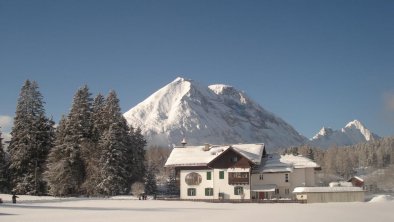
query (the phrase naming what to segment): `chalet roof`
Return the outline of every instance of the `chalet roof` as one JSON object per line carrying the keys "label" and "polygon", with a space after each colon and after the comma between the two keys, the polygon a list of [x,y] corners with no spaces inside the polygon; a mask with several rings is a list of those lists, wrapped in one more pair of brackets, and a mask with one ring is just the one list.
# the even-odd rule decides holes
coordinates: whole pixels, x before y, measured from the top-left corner
{"label": "chalet roof", "polygon": [[296,187],[293,192],[294,193],[322,193],[333,192],[361,192],[363,191],[361,187]]}
{"label": "chalet roof", "polygon": [[320,168],[320,166],[316,163],[308,158],[302,156],[288,155],[270,154],[265,157],[261,163],[260,167],[257,170],[258,172],[269,173],[288,172],[292,172],[294,168],[295,169],[300,168]]}
{"label": "chalet roof", "polygon": [[351,177],[348,181],[349,183],[353,178],[359,180],[360,182],[364,182],[365,181],[361,178],[357,176],[355,176]]}
{"label": "chalet roof", "polygon": [[166,167],[183,166],[207,166],[211,161],[215,159],[228,149],[231,148],[238,153],[246,158],[250,161],[259,166],[264,148],[264,144],[236,144],[234,145],[215,145],[209,146],[209,150],[206,151],[204,150],[205,146],[195,146],[179,147],[175,147],[172,151],[165,165]]}

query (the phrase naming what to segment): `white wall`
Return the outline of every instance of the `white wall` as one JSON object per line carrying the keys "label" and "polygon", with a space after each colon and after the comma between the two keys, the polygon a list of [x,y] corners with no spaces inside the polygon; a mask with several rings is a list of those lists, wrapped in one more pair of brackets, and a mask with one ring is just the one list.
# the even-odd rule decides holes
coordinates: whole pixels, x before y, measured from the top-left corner
{"label": "white wall", "polygon": [[262,185],[275,184],[279,190],[279,194],[273,194],[272,198],[273,197],[287,197],[290,196],[285,194],[285,189],[288,189],[290,194],[291,194],[292,190],[289,189],[290,187],[291,177],[291,173],[286,174],[289,174],[289,182],[285,182],[285,175],[286,173],[264,173],[263,176],[263,180],[260,180],[260,174],[253,174],[252,177],[252,183],[255,185]]}
{"label": "white wall", "polygon": [[[293,196],[292,192],[295,187],[306,186],[315,186],[315,176],[313,168],[295,168],[292,172],[288,172],[289,176],[289,182],[285,182],[285,173],[281,172],[282,173],[263,173],[263,180],[260,180],[260,174],[252,174],[252,183],[255,185],[260,185],[275,184],[279,190],[279,194],[273,195],[273,197],[288,198],[292,198]],[[289,189],[289,194],[285,194],[285,189]]]}
{"label": "white wall", "polygon": [[337,202],[364,202],[364,191],[358,191],[356,192],[330,192],[310,193],[303,193],[297,194],[297,199],[301,199],[301,195],[305,199],[306,199],[307,203],[316,203]]}
{"label": "white wall", "polygon": [[[228,169],[214,169],[214,186],[218,189],[214,189],[215,195],[215,197],[219,197],[219,193],[224,193],[224,198],[227,199],[250,199],[250,184],[248,185],[229,185],[228,182],[228,173],[231,172],[250,172],[250,168],[230,168]],[[235,186],[239,186],[243,187],[244,195],[234,195],[234,187],[237,187]],[[220,171],[224,171],[224,179],[219,179],[219,173]]]}
{"label": "white wall", "polygon": [[[212,199],[216,196],[205,196],[205,188],[214,188],[214,192],[216,190],[213,186],[214,175],[213,170],[181,170],[180,173],[180,198],[183,199]],[[202,178],[202,182],[198,185],[190,185],[186,184],[185,179],[186,175],[192,172],[198,173],[200,174]],[[196,188],[196,196],[188,196],[187,189],[190,188]],[[212,172],[211,175],[211,180],[207,180],[207,172]]]}
{"label": "white wall", "polygon": [[306,177],[306,186],[311,187],[316,186],[315,181],[315,170],[312,168],[308,168],[304,169],[307,171],[305,171]]}
{"label": "white wall", "polygon": [[[219,199],[219,193],[224,193],[224,199],[250,199],[250,185],[228,185],[228,172],[248,172],[251,170],[248,168],[232,168],[228,169],[218,169],[196,170],[180,170],[180,199]],[[198,185],[190,185],[186,184],[185,179],[186,175],[192,172],[199,173],[202,178],[202,182]],[[234,187],[239,186],[243,187],[244,195],[234,195]],[[205,188],[213,188],[214,194],[213,196],[205,196]],[[196,188],[196,196],[188,196],[187,189],[190,188]],[[224,179],[219,179],[219,171],[224,171]],[[206,174],[209,170],[211,173],[211,180],[207,180]]]}

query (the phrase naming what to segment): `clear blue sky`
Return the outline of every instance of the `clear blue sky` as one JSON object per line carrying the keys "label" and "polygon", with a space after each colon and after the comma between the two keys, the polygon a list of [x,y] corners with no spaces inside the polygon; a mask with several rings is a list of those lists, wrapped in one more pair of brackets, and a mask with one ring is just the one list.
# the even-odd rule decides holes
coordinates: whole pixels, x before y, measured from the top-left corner
{"label": "clear blue sky", "polygon": [[46,102],[46,112],[57,120],[69,111],[74,93],[82,84],[88,84],[94,94],[100,92],[106,94],[112,89],[116,90],[121,101],[122,110],[126,111],[178,76],[193,79],[204,84],[222,83],[231,85],[243,90],[262,106],[291,124],[303,135],[311,138],[323,125],[337,129],[354,119],[358,119],[373,131],[382,136],[394,135],[394,1],[384,0],[332,0],[246,1],[214,0],[146,1],[53,0],[39,1],[0,0],[0,116],[13,116],[20,88],[26,79],[37,80]]}

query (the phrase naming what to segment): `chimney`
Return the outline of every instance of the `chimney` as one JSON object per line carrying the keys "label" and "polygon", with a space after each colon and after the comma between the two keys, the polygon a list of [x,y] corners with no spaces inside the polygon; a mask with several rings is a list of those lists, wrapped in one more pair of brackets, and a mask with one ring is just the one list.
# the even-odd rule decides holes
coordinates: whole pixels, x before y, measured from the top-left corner
{"label": "chimney", "polygon": [[187,143],[185,138],[183,138],[183,140],[181,142],[182,146],[185,147]]}
{"label": "chimney", "polygon": [[209,151],[210,149],[210,144],[206,143],[203,149],[203,151]]}

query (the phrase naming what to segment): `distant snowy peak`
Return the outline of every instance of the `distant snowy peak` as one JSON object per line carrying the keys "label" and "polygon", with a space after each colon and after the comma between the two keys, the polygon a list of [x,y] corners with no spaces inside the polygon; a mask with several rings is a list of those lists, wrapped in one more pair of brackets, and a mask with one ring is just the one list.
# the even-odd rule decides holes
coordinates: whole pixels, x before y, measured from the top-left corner
{"label": "distant snowy peak", "polygon": [[321,137],[330,136],[334,131],[333,129],[325,127],[324,127],[311,139],[313,140],[321,138]]}
{"label": "distant snowy peak", "polygon": [[205,143],[218,144],[253,143],[265,143],[269,148],[293,146],[305,143],[306,138],[302,136],[288,124],[273,114],[265,110],[251,99],[243,92],[231,86],[220,84],[205,86],[192,80],[179,77],[173,81],[160,89],[154,93],[142,102],[125,113],[124,115],[128,123],[136,127],[140,127],[143,133],[151,145],[170,146],[179,145],[184,137],[189,145],[200,145]]}
{"label": "distant snowy peak", "polygon": [[374,140],[376,137],[376,135],[375,135],[368,130],[360,121],[356,120],[349,122],[341,131],[345,133],[353,130],[354,131],[359,131],[364,137],[366,141]]}
{"label": "distant snowy peak", "polygon": [[332,146],[346,146],[364,142],[371,141],[378,139],[379,137],[366,128],[361,122],[357,120],[352,120],[354,121],[349,122],[345,127],[340,130],[333,130],[330,128],[326,128],[324,127],[311,139],[310,144],[315,146],[324,148],[328,148]]}

